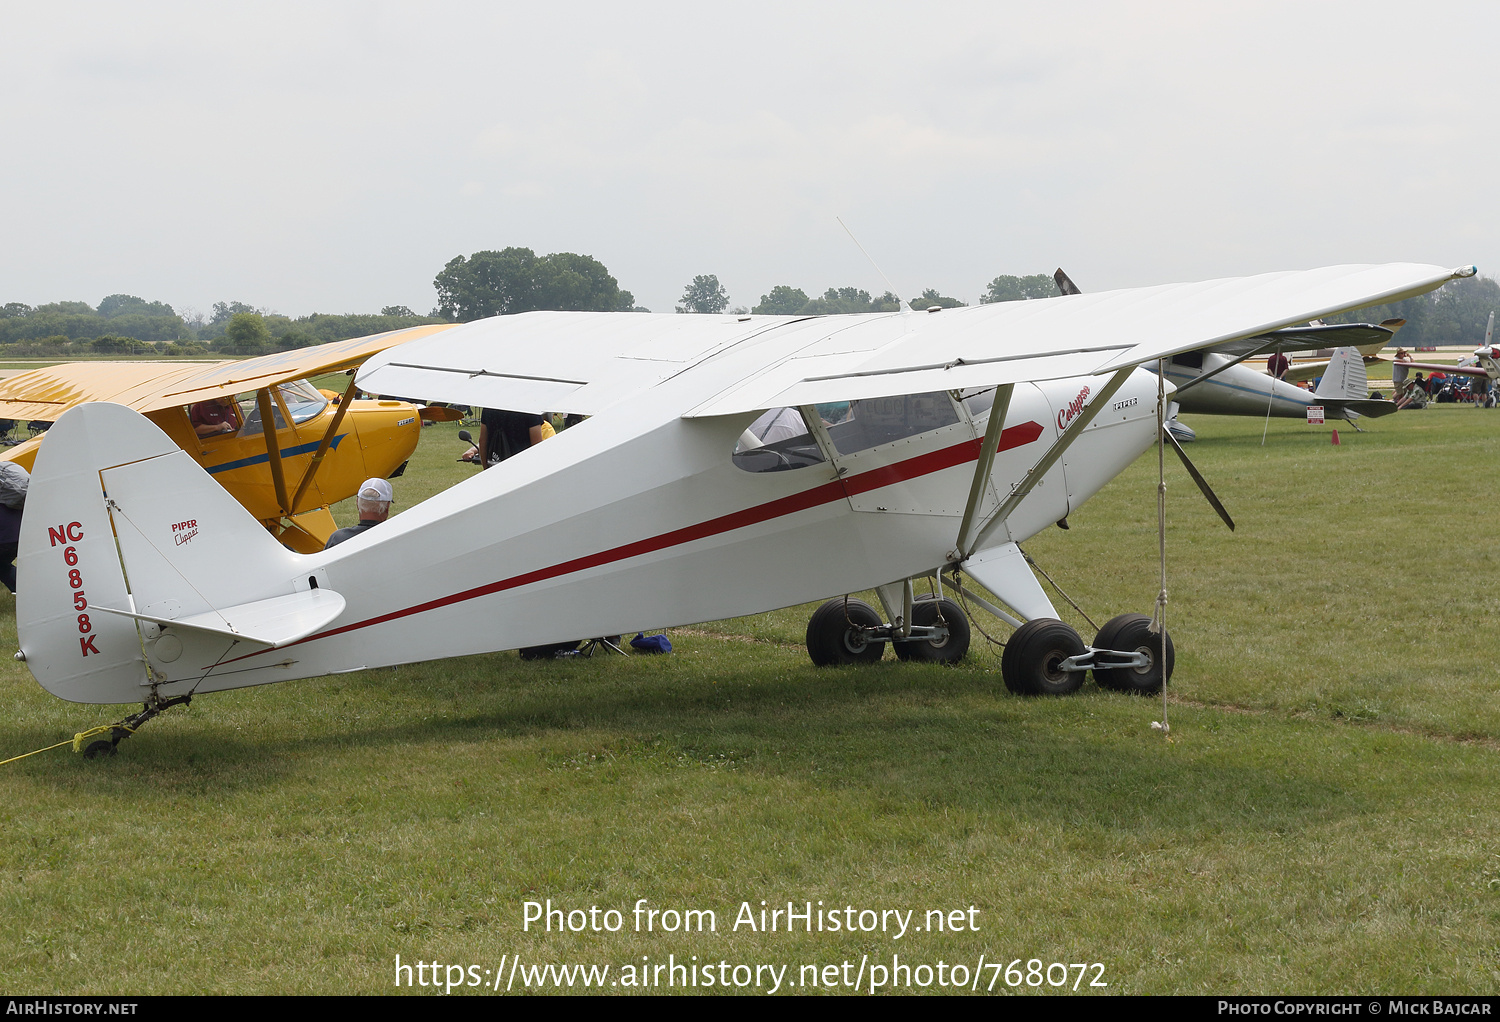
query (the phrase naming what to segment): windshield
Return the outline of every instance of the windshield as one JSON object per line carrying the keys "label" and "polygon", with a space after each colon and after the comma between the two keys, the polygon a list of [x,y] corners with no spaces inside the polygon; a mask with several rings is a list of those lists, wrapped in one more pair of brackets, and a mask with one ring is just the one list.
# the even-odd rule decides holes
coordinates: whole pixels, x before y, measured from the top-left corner
{"label": "windshield", "polygon": [[278,388],[295,425],[300,424],[320,414],[328,404],[328,399],[306,380],[299,380],[281,384]]}
{"label": "windshield", "polygon": [[[277,389],[290,414],[294,424],[300,424],[316,417],[326,408],[329,400],[306,380],[298,380],[280,384]],[[238,401],[243,414],[244,425],[241,431],[242,435],[263,432],[256,393],[239,395]],[[280,405],[273,399],[272,404],[274,428],[278,430],[287,428]]]}

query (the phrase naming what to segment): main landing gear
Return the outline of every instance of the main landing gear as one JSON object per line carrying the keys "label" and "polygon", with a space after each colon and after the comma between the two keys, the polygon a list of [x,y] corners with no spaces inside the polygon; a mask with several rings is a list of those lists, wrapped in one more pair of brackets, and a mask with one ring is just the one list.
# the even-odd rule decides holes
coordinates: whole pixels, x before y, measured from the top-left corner
{"label": "main landing gear", "polygon": [[967,617],[955,602],[929,594],[915,599],[911,607],[911,624],[903,629],[900,624],[884,623],[879,613],[869,604],[855,598],[837,598],[824,603],[810,616],[805,643],[814,665],[827,666],[873,663],[880,660],[889,641],[900,659],[936,663],[955,663],[966,655],[970,641],[970,629]]}
{"label": "main landing gear", "polygon": [[[1099,631],[1092,646],[1086,646],[1077,631],[1062,621],[1046,618],[1030,620],[1017,629],[1005,646],[1001,666],[1004,683],[1011,692],[1026,695],[1068,695],[1080,689],[1086,672],[1092,670],[1096,682],[1103,688],[1138,694],[1159,693],[1164,682],[1161,653],[1163,636],[1149,632],[1150,618],[1141,614],[1124,614],[1111,619]],[[1165,636],[1165,678],[1169,681],[1176,657],[1170,635]]]}
{"label": "main landing gear", "polygon": [[[1033,619],[1022,624],[1006,643],[1001,663],[1002,678],[1008,690],[1020,695],[1067,695],[1079,690],[1090,670],[1100,687],[1128,693],[1151,694],[1159,692],[1174,670],[1175,652],[1170,635],[1165,636],[1165,657],[1161,656],[1163,636],[1150,632],[1150,619],[1144,614],[1122,614],[1105,623],[1089,646],[1072,626],[1053,618]],[[877,610],[864,601],[850,597],[831,599],[814,611],[807,626],[806,645],[812,662],[819,667],[878,663],[889,642],[901,660],[954,664],[966,655],[970,641],[970,625],[966,614],[954,601],[929,594],[911,601],[911,624],[903,630],[900,623],[885,623]]]}

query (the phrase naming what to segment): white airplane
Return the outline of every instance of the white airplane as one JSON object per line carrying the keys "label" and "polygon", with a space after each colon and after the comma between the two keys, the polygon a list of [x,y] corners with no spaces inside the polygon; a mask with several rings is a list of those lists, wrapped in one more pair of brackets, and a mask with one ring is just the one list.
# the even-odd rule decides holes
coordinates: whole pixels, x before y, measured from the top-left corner
{"label": "white airplane", "polygon": [[[72,702],[145,704],[111,733],[79,751],[103,754],[156,713],[204,693],[362,669],[752,614],[833,596],[809,621],[808,650],[819,664],[876,660],[889,640],[904,657],[947,661],[963,653],[968,627],[952,600],[914,600],[912,580],[930,578],[977,601],[971,578],[999,600],[980,604],[1015,626],[1001,668],[1012,691],[1072,692],[1089,669],[1107,687],[1153,691],[1170,675],[1171,644],[1140,615],[1117,616],[1088,644],[1059,617],[1016,545],[1075,510],[1158,438],[1158,379],[1138,366],[1344,310],[1421,294],[1476,271],[1415,264],[1347,266],[945,310],[820,318],[541,312],[473,322],[373,357],[356,378],[364,391],[419,394],[460,404],[582,414],[591,418],[323,553],[298,554],[281,545],[158,427],[122,405],[89,402],[59,417],[38,455],[19,542],[16,654],[46,690]],[[745,428],[772,408],[800,408],[806,433],[734,454]],[[849,401],[849,416],[826,427],[815,406]],[[877,589],[886,614],[839,595]]]}
{"label": "white airplane", "polygon": [[[1166,363],[1168,378],[1176,386],[1175,407],[1168,412],[1168,429],[1181,441],[1196,439],[1193,429],[1177,420],[1178,412],[1305,418],[1308,406],[1324,405],[1329,418],[1343,418],[1353,423],[1361,415],[1376,417],[1398,410],[1394,401],[1370,400],[1365,357],[1386,346],[1404,321],[1396,320],[1381,324],[1321,324],[1283,329],[1176,353]],[[1315,391],[1306,389],[1241,364],[1248,358],[1272,353],[1316,350],[1334,348],[1332,359],[1319,363],[1321,379]],[[1082,294],[1061,268],[1054,275],[1062,294]]]}

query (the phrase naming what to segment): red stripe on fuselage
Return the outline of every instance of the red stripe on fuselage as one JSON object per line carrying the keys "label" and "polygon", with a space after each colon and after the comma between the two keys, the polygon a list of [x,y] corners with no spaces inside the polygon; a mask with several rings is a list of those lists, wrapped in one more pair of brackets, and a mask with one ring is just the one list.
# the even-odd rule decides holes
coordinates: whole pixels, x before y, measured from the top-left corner
{"label": "red stripe on fuselage", "polygon": [[[285,648],[433,610],[556,577],[739,529],[973,461],[978,457],[981,440],[973,439],[879,468],[686,527],[532,571],[351,624],[321,632],[277,648]],[[1032,421],[1003,429],[996,453],[1033,443],[1043,432],[1042,424]],[[273,651],[265,650],[221,662],[226,664]]]}

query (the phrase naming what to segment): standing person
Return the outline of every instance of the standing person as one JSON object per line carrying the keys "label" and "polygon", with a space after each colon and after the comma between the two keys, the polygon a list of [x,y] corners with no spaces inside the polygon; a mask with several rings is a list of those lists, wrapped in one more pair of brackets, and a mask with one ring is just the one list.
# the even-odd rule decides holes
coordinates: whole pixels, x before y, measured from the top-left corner
{"label": "standing person", "polygon": [[481,415],[481,430],[479,447],[486,469],[540,442],[544,437],[543,416],[528,413],[486,408]]}
{"label": "standing person", "polygon": [[359,525],[336,530],[325,543],[325,551],[383,522],[388,518],[390,506],[393,501],[393,492],[390,483],[385,479],[373,476],[362,484],[357,496],[357,506],[360,517]]}
{"label": "standing person", "polygon": [[0,462],[0,580],[13,595],[16,591],[16,570],[14,563],[18,553],[19,532],[26,498],[29,486],[29,474],[25,468],[13,462]]}
{"label": "standing person", "polygon": [[1291,364],[1291,360],[1278,350],[1267,359],[1267,372],[1278,380],[1283,379]]}

